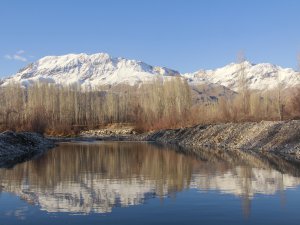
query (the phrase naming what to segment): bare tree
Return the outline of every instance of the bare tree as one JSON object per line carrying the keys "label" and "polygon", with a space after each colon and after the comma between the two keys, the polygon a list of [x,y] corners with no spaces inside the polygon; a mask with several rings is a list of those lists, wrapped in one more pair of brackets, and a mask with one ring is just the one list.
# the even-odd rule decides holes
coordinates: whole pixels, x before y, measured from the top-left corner
{"label": "bare tree", "polygon": [[239,73],[239,93],[241,96],[242,111],[245,117],[246,116],[247,116],[249,112],[249,102],[250,94],[248,85],[247,81],[246,72],[246,58],[243,52],[240,52],[238,55]]}
{"label": "bare tree", "polygon": [[280,122],[281,121],[283,120],[284,106],[282,99],[282,85],[280,81],[279,80],[278,78],[277,94],[277,108]]}
{"label": "bare tree", "polygon": [[300,74],[300,52],[298,55],[298,71]]}

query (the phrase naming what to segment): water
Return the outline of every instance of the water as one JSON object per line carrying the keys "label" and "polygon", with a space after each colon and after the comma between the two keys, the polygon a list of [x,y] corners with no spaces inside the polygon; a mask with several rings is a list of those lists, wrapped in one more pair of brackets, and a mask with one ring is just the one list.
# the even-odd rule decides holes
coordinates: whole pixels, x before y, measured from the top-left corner
{"label": "water", "polygon": [[0,168],[0,224],[103,224],[237,224],[300,224],[299,208],[300,204],[300,166],[295,163],[289,162],[274,156],[249,154],[233,151],[202,150],[195,153],[183,154],[169,147],[158,146],[150,143],[110,142],[94,142],[90,143],[64,143],[40,157],[24,163],[19,164],[10,169]]}

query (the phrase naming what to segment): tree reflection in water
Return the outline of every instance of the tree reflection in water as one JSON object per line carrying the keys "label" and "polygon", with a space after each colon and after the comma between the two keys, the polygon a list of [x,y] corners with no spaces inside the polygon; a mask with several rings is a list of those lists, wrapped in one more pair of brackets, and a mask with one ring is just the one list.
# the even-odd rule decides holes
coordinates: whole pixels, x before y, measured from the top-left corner
{"label": "tree reflection in water", "polygon": [[156,197],[163,198],[167,196],[176,196],[176,193],[189,188],[195,188],[202,191],[217,190],[223,193],[240,196],[243,202],[243,208],[245,215],[249,214],[252,199],[257,193],[272,195],[279,191],[284,194],[283,190],[300,185],[298,165],[275,156],[252,154],[236,151],[222,151],[210,149],[190,150],[188,154],[182,154],[169,147],[160,146],[149,143],[127,142],[94,142],[92,143],[63,143],[55,149],[50,151],[41,157],[18,165],[11,169],[0,169],[0,183],[1,191],[13,193],[30,203],[40,205],[41,209],[50,212],[60,212],[88,214],[92,212],[97,213],[108,213],[115,207],[123,207],[145,203],[147,199]]}

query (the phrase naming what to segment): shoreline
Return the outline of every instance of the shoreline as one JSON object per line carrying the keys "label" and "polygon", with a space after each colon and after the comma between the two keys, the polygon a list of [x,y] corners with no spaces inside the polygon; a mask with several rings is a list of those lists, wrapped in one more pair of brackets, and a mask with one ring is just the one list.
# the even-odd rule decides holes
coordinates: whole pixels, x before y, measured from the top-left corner
{"label": "shoreline", "polygon": [[300,120],[293,120],[289,121],[268,121],[256,122],[234,123],[228,123],[209,125],[199,125],[192,127],[176,129],[166,129],[150,133],[144,138],[148,140],[166,144],[174,144],[186,148],[210,148],[227,149],[248,151],[267,152],[283,155],[289,155],[300,159]]}
{"label": "shoreline", "polygon": [[144,141],[177,146],[181,148],[181,151],[191,151],[188,149],[193,149],[196,151],[201,151],[201,149],[212,149],[242,151],[251,151],[263,153],[272,153],[284,158],[300,160],[300,120],[292,120],[290,121],[268,121],[256,122],[234,123],[228,123],[205,125],[199,125],[192,127],[173,129],[168,129],[145,133],[141,134],[121,132],[117,129],[113,130],[117,132],[102,133],[97,130],[92,130],[76,137],[56,137],[51,136],[45,137],[39,134],[28,132],[17,132],[7,131],[0,134],[0,167],[8,167],[31,158],[37,155],[41,155],[47,150],[53,148],[56,144],[61,142],[116,141]]}
{"label": "shoreline", "polygon": [[205,125],[198,125],[190,127],[175,129],[167,129],[139,134],[124,134],[120,135],[120,130],[115,133],[111,132],[110,135],[102,135],[102,132],[98,130],[90,130],[87,135],[85,132],[79,139],[85,139],[103,141],[148,141],[178,146],[184,148],[200,148],[228,150],[266,152],[276,154],[285,157],[287,156],[300,159],[300,120],[291,120],[289,121],[268,121],[254,122],[232,123],[225,123]]}

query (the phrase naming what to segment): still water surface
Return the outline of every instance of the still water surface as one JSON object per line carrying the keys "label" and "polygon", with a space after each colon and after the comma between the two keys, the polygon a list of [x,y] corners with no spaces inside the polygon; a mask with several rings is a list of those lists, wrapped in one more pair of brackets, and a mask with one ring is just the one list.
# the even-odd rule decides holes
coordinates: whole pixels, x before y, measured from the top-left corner
{"label": "still water surface", "polygon": [[300,166],[274,156],[249,154],[233,151],[201,150],[196,153],[183,154],[173,149],[148,143],[124,142],[91,142],[87,143],[63,143],[43,156],[24,163],[19,164],[9,169],[4,168],[0,169],[0,224],[115,224],[237,224],[300,224]]}

